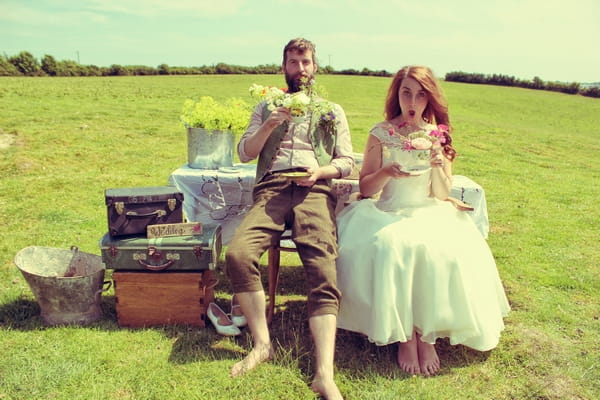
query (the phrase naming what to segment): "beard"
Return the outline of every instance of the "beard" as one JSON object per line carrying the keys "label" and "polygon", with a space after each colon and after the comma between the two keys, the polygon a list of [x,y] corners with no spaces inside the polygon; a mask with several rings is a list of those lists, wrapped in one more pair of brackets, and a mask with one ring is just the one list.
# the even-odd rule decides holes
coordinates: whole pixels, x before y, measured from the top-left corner
{"label": "beard", "polygon": [[305,75],[301,73],[294,76],[292,76],[285,72],[285,78],[288,88],[288,93],[294,93],[298,92],[302,90],[306,87],[310,85],[314,79],[314,76],[309,75]]}

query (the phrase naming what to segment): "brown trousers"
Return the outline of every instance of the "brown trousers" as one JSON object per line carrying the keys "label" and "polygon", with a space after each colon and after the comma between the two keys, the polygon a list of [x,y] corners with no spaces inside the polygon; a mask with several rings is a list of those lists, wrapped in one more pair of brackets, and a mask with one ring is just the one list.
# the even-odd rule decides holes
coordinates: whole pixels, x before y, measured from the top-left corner
{"label": "brown trousers", "polygon": [[310,188],[296,185],[277,173],[273,173],[266,176],[253,190],[254,203],[237,229],[228,247],[226,255],[226,271],[232,285],[234,293],[258,291],[263,290],[259,268],[260,258],[272,243],[277,243],[285,230],[290,229],[299,255],[305,269],[308,294],[308,316],[331,314],[337,315],[341,294],[336,285],[337,234],[335,222],[335,210],[336,198],[325,181],[318,181]]}

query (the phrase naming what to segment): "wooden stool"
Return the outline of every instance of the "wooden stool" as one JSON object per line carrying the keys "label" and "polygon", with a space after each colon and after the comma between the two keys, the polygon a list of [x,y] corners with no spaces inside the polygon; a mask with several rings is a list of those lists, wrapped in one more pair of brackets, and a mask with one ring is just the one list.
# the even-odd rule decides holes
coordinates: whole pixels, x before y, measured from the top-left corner
{"label": "wooden stool", "polygon": [[272,321],[274,313],[276,293],[278,283],[280,264],[280,251],[295,252],[296,250],[295,244],[291,240],[291,231],[285,231],[278,243],[271,246],[268,250],[268,291],[269,301],[267,307],[267,323],[270,325]]}

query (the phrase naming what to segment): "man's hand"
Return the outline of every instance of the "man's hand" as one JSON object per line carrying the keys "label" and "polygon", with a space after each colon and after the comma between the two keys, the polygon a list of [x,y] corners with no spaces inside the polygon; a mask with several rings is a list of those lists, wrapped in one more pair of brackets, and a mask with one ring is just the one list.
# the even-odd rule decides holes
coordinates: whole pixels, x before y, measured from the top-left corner
{"label": "man's hand", "polygon": [[290,110],[284,107],[279,107],[271,112],[265,123],[267,125],[272,129],[282,124],[285,120],[291,121]]}
{"label": "man's hand", "polygon": [[312,187],[319,178],[320,180],[320,171],[318,168],[315,172],[313,169],[310,168],[305,171],[311,175],[303,179],[299,179],[294,182],[299,186]]}

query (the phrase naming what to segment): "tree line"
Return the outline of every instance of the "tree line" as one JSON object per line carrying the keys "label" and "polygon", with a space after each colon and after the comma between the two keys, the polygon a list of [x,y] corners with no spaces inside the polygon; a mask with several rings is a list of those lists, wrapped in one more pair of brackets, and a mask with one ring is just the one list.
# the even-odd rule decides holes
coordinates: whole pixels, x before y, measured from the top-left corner
{"label": "tree line", "polygon": [[600,98],[600,83],[590,86],[583,87],[580,83],[574,82],[569,83],[544,81],[537,76],[530,80],[523,80],[510,76],[498,74],[493,74],[489,75],[477,73],[454,72],[450,72],[445,75],[445,81],[479,84],[520,87],[531,89],[554,91],[569,94],[580,94],[584,96]]}
{"label": "tree line", "polygon": [[[170,66],[166,64],[160,64],[157,68],[141,65],[122,65],[114,64],[108,67],[101,67],[94,65],[83,65],[77,62],[69,60],[56,60],[52,55],[44,55],[39,61],[30,53],[25,50],[14,56],[0,55],[0,76],[132,76],[155,75],[192,75],[215,74],[277,74],[281,72],[281,67],[277,64],[261,65],[250,67],[220,63],[208,66],[188,67]],[[585,96],[600,98],[600,83],[590,86],[584,86],[576,82],[568,83],[543,81],[539,77],[535,77],[531,80],[522,80],[511,76],[496,74],[488,75],[477,73],[467,73],[458,71],[446,73],[444,80],[448,81],[477,84],[484,84],[521,87],[531,89],[555,91],[570,94],[579,94]],[[320,73],[327,74],[391,77],[393,74],[385,70],[371,70],[365,67],[361,70],[351,69],[336,70],[330,66],[326,66],[319,69]]]}
{"label": "tree line", "polygon": [[[0,76],[61,76],[65,77],[74,76],[121,76],[144,75],[188,75],[211,74],[276,74],[281,72],[281,66],[276,64],[261,65],[250,67],[220,63],[208,66],[188,67],[170,66],[166,64],[160,64],[157,68],[141,65],[122,65],[114,64],[108,67],[101,67],[94,65],[83,65],[71,60],[56,60],[52,55],[44,55],[39,62],[31,53],[24,51],[14,56],[0,56]],[[379,76],[389,77],[393,75],[386,70],[371,70],[365,67],[361,70],[347,69],[338,71],[329,66],[318,69],[321,73],[331,74]]]}

